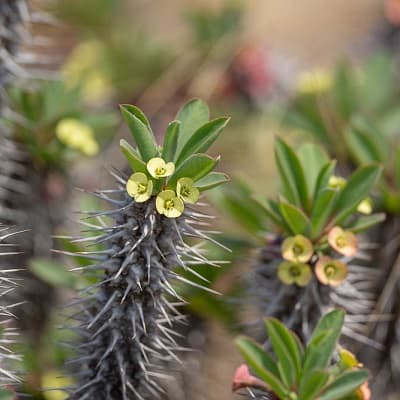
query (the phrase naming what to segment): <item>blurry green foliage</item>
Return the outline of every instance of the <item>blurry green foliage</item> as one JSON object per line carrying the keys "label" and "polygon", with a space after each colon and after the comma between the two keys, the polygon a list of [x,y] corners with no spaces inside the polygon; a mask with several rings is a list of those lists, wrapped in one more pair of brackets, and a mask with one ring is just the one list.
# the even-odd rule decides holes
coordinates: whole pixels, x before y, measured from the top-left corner
{"label": "blurry green foliage", "polygon": [[[77,152],[78,148],[74,143],[70,143],[73,136],[80,141],[89,139],[96,147],[86,154],[94,155],[97,151],[97,144],[105,145],[112,139],[113,131],[117,121],[115,114],[108,112],[93,112],[84,106],[79,87],[68,87],[61,81],[37,81],[26,87],[12,87],[9,92],[11,112],[5,113],[2,119],[4,124],[11,128],[12,133],[17,142],[22,143],[29,152],[35,165],[53,170],[64,170],[69,160],[81,152],[86,153],[83,149]],[[72,121],[78,124],[78,129],[73,129],[62,136],[57,135],[57,126],[64,121]],[[81,132],[80,126],[86,132]]]}
{"label": "blurry green foliage", "polygon": [[400,99],[400,77],[394,59],[381,53],[369,59],[360,66],[344,63],[339,64],[332,72],[324,71],[324,76],[312,71],[300,78],[297,92],[291,100],[283,121],[286,126],[311,135],[328,150],[330,154],[344,164],[345,168],[375,162],[381,163],[384,167],[379,194],[382,207],[387,211],[396,213],[400,212],[400,153],[399,149],[400,135],[400,110],[398,106]]}
{"label": "blurry green foliage", "polygon": [[204,8],[199,8],[199,9],[186,12],[186,19],[191,29],[195,44],[201,49],[207,50],[209,48],[225,35],[240,30],[244,8],[240,2],[236,1],[226,1],[221,9],[217,12]]}

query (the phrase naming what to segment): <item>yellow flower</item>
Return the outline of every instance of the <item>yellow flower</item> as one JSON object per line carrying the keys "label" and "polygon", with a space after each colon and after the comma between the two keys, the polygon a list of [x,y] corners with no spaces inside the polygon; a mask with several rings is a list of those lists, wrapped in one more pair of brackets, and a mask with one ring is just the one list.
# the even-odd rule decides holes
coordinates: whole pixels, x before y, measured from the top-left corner
{"label": "yellow flower", "polygon": [[347,266],[343,263],[337,260],[332,259],[326,256],[322,256],[318,261],[315,267],[315,273],[319,281],[320,282],[325,285],[329,285],[334,287],[338,286],[346,279],[348,272]]}
{"label": "yellow flower", "polygon": [[176,196],[175,192],[171,190],[165,190],[158,195],[156,199],[156,208],[159,213],[169,218],[176,218],[180,216],[183,212],[184,208],[184,204],[182,200]]}
{"label": "yellow flower", "polygon": [[333,79],[332,74],[328,71],[320,68],[304,72],[299,75],[297,83],[297,91],[302,94],[318,94],[326,92],[331,88],[333,83]]}
{"label": "yellow flower", "polygon": [[373,207],[371,198],[368,197],[363,200],[360,203],[357,208],[357,211],[360,213],[368,215],[372,213]]}
{"label": "yellow flower", "polygon": [[78,150],[87,155],[94,155],[98,153],[99,149],[98,143],[96,142],[92,128],[88,125],[76,119],[72,118],[64,118],[57,123],[56,130],[56,135],[59,140],[68,147]]}
{"label": "yellow flower", "polygon": [[193,180],[189,178],[183,177],[185,178],[180,178],[177,183],[177,193],[178,197],[182,198],[185,202],[193,204],[197,202],[199,197],[200,192],[197,188],[193,186]]}
{"label": "yellow flower", "polygon": [[143,173],[134,173],[129,178],[126,185],[126,189],[129,195],[134,198],[137,203],[141,203],[147,201],[151,197],[153,189],[153,182]]}
{"label": "yellow flower", "polygon": [[278,276],[281,281],[285,284],[289,285],[296,284],[301,287],[306,286],[311,280],[312,276],[312,272],[310,267],[308,264],[292,262],[284,261],[279,265],[278,270]]}
{"label": "yellow flower", "polygon": [[51,371],[43,375],[42,386],[46,392],[45,396],[46,400],[64,400],[68,398],[68,394],[61,390],[45,390],[50,389],[63,387],[70,386],[73,382],[69,379],[61,376],[63,375],[56,371]]}
{"label": "yellow flower", "polygon": [[357,242],[357,238],[353,233],[349,231],[344,231],[340,226],[336,226],[331,229],[328,235],[328,242],[331,247],[339,253],[349,257],[354,256],[357,252],[358,246]]}
{"label": "yellow flower", "polygon": [[313,254],[313,245],[309,239],[302,235],[295,235],[297,236],[287,237],[282,244],[281,251],[282,249],[282,255],[284,259],[289,261],[303,263],[309,261]]}
{"label": "yellow flower", "polygon": [[347,181],[342,177],[333,175],[333,176],[330,177],[329,182],[328,184],[330,188],[335,189],[341,189],[346,185]]}
{"label": "yellow flower", "polygon": [[358,368],[363,366],[358,360],[354,354],[347,350],[339,346],[339,350],[340,364],[343,369],[347,369]]}
{"label": "yellow flower", "polygon": [[174,173],[175,169],[175,166],[173,162],[171,162],[165,163],[165,162],[162,158],[156,157],[151,159],[147,162],[147,169],[152,177],[156,178],[157,179],[170,176]]}

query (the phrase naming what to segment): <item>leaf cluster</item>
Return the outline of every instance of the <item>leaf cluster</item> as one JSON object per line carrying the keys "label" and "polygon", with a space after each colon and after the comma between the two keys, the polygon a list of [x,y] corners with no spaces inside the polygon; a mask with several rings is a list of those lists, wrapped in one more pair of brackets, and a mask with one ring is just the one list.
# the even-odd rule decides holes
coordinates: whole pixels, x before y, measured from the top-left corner
{"label": "leaf cluster", "polygon": [[368,371],[357,367],[347,367],[339,363],[332,364],[333,355],[340,335],[344,320],[344,312],[340,310],[335,310],[322,317],[315,329],[307,345],[303,346],[297,336],[276,319],[270,318],[265,320],[266,327],[273,354],[266,353],[265,349],[250,338],[243,336],[239,337],[236,341],[237,346],[245,361],[250,367],[265,384],[268,390],[273,393],[281,400],[342,400],[349,399],[368,378]]}

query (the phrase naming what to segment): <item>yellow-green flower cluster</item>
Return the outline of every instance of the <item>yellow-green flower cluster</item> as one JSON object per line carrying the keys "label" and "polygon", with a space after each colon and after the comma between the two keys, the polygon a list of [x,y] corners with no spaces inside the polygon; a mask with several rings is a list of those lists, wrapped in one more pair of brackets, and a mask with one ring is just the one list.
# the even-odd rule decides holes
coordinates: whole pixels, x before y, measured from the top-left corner
{"label": "yellow-green flower cluster", "polygon": [[94,132],[90,126],[76,119],[72,118],[64,118],[57,123],[56,130],[56,135],[59,140],[66,146],[77,150],[88,156],[92,156],[97,154],[99,150],[99,146],[95,138]]}
{"label": "yellow-green flower cluster", "polygon": [[[146,169],[149,175],[139,172],[132,174],[128,180],[126,185],[126,189],[129,195],[138,203],[144,202],[150,199],[153,195],[157,195],[156,200],[156,208],[159,213],[169,218],[176,218],[183,214],[184,208],[184,203],[188,203],[193,204],[197,202],[199,197],[199,189],[194,186],[193,180],[187,177],[183,177],[178,180],[174,189],[170,188],[165,188],[165,179],[173,175],[175,171],[175,165],[171,162],[166,162],[161,157],[156,157],[151,159],[147,162]],[[164,180],[163,190],[157,194],[157,185],[160,180]]]}
{"label": "yellow-green flower cluster", "polygon": [[[278,276],[281,281],[286,284],[295,284],[301,287],[308,285],[312,278],[312,271],[314,271],[315,275],[319,282],[325,285],[338,286],[346,279],[348,272],[347,264],[323,253],[326,251],[321,243],[313,244],[310,239],[302,235],[296,235],[286,238],[283,242],[281,248],[281,254],[284,261],[278,266]],[[357,252],[358,246],[356,236],[352,232],[343,230],[340,226],[335,226],[329,232],[321,241],[329,246],[328,252],[334,251],[346,257],[353,257]]]}

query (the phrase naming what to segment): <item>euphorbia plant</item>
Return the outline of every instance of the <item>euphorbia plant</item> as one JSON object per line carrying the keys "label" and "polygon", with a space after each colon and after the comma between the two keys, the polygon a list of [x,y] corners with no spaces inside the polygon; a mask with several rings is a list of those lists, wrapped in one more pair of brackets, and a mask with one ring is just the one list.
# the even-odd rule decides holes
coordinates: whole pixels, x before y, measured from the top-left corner
{"label": "euphorbia plant", "polygon": [[[267,352],[264,348],[248,337],[242,336],[237,339],[236,343],[246,363],[237,369],[233,382],[233,390],[247,388],[266,395],[268,399],[293,400],[370,400],[370,394],[367,383],[368,373],[349,351],[337,347],[337,342],[340,336],[344,320],[344,312],[340,310],[334,310],[322,317],[315,328],[307,345],[303,345],[295,333],[289,330],[280,322],[273,318],[265,319],[265,325],[273,353]],[[257,376],[250,375],[249,367],[254,372]]]}
{"label": "euphorbia plant", "polygon": [[[191,246],[187,243],[187,238],[192,237],[215,241],[206,232],[196,226],[205,215],[193,208],[201,192],[226,182],[227,175],[213,171],[219,160],[204,154],[217,138],[227,123],[228,118],[219,118],[209,121],[208,107],[199,100],[193,100],[184,106],[178,114],[176,120],[169,124],[162,147],[156,144],[149,122],[143,113],[135,106],[123,105],[121,110],[136,143],[136,148],[121,139],[121,149],[132,170],[132,174],[117,176],[117,188],[94,193],[116,208],[88,214],[92,220],[82,222],[94,235],[81,241],[105,244],[104,250],[76,254],[94,260],[92,264],[82,268],[90,275],[97,271],[97,279],[93,286],[84,290],[79,301],[83,306],[78,318],[80,324],[78,328],[81,338],[78,357],[72,361],[76,366],[76,385],[70,392],[70,399],[141,399],[152,398],[163,389],[158,380],[169,374],[165,362],[177,359],[176,351],[182,350],[175,341],[172,323],[182,319],[177,307],[182,300],[170,283],[175,280],[190,285],[190,280],[176,273],[178,266],[198,277],[199,273],[194,270],[193,265],[208,263],[199,244]],[[107,224],[101,217],[106,216],[114,221]]]}
{"label": "euphorbia plant", "polygon": [[312,329],[321,315],[336,304],[348,310],[344,334],[355,339],[369,342],[361,333],[360,326],[367,321],[373,305],[372,291],[377,271],[362,265],[362,260],[366,255],[359,234],[382,220],[383,214],[364,214],[371,190],[381,172],[381,167],[375,163],[360,168],[347,181],[335,174],[335,161],[330,160],[321,148],[309,143],[302,145],[296,153],[283,139],[277,138],[275,142],[275,155],[282,193],[274,199],[266,199],[252,195],[250,190],[238,189],[240,195],[228,194],[228,206],[236,197],[243,207],[231,207],[232,214],[247,227],[252,220],[251,230],[261,248],[248,277],[248,290],[244,302],[256,305],[260,317],[275,316],[296,332],[305,341],[310,337]]}

